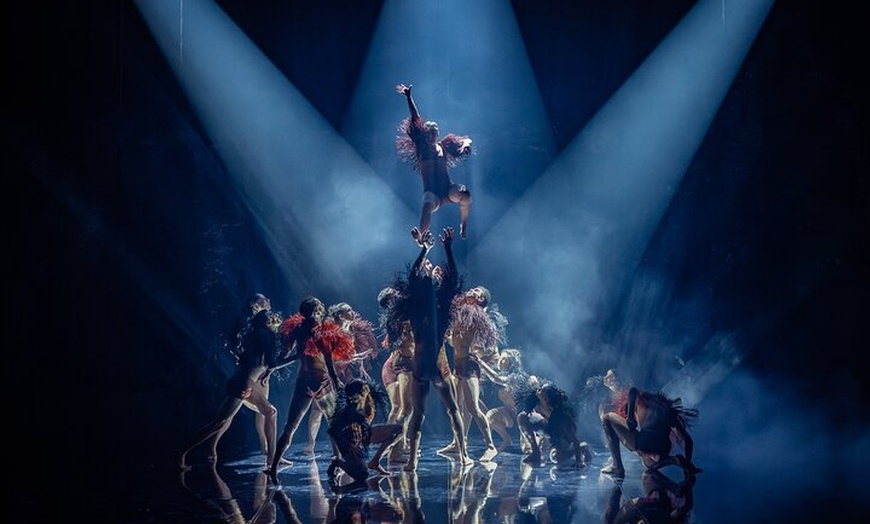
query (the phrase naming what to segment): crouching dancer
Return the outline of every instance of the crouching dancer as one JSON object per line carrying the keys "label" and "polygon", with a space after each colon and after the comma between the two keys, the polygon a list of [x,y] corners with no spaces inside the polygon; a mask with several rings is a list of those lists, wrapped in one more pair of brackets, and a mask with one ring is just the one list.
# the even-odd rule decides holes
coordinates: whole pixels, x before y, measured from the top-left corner
{"label": "crouching dancer", "polygon": [[[381,474],[390,474],[380,463],[381,459],[386,451],[398,442],[403,433],[403,426],[399,424],[372,424],[378,411],[375,406],[380,406],[380,413],[386,413],[387,398],[386,392],[373,383],[362,379],[354,379],[345,385],[339,396],[337,408],[329,426],[328,433],[340,452],[340,457],[334,458],[328,468],[327,473],[334,491],[352,489],[364,485],[369,475],[369,470],[374,470]],[[338,467],[353,479],[353,483],[345,487],[339,488],[335,485],[336,473]],[[366,463],[370,444],[379,444],[379,448],[371,459]]]}

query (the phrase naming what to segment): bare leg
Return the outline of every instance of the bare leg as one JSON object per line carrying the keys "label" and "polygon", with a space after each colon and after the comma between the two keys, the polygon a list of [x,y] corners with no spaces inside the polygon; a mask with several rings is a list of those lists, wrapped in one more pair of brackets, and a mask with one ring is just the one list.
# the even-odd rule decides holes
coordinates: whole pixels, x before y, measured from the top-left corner
{"label": "bare leg", "polygon": [[260,436],[261,442],[261,451],[265,456],[265,465],[268,467],[273,460],[276,446],[277,424],[277,410],[268,400],[267,393],[268,389],[264,390],[259,390],[255,388],[251,396],[244,402],[256,412],[255,420],[258,424],[258,430],[263,431]]}
{"label": "bare leg", "polygon": [[605,414],[602,418],[602,424],[609,449],[611,453],[612,463],[601,469],[602,473],[608,474],[618,478],[624,477],[625,473],[621,455],[620,442],[627,442],[630,437],[633,448],[634,436],[629,429],[624,418],[613,412]]}
{"label": "bare leg", "polygon": [[290,446],[294,435],[299,426],[303,417],[310,407],[312,400],[310,396],[302,388],[298,387],[294,390],[288,410],[288,417],[283,430],[277,441],[275,455],[269,469],[269,473],[273,481],[277,481],[277,468],[284,454]]}
{"label": "bare leg", "polygon": [[498,408],[494,408],[488,411],[486,416],[492,430],[493,430],[499,435],[502,440],[501,444],[498,448],[498,452],[502,452],[512,444],[512,439],[508,429],[507,408],[503,406]]}
{"label": "bare leg", "polygon": [[411,416],[413,412],[413,404],[411,388],[411,373],[402,372],[398,376],[399,413],[395,422],[403,425],[403,431],[401,440],[392,449],[390,453],[390,460],[400,460],[408,451],[409,446],[408,437],[408,428]]}
{"label": "bare leg", "polygon": [[397,443],[402,435],[402,426],[398,424],[380,424],[372,427],[371,443],[381,443],[378,449],[368,464],[368,468],[377,471],[382,474],[390,474],[387,470],[381,466],[380,461],[383,455],[389,447]]}
{"label": "bare leg", "polygon": [[421,209],[420,219],[419,226],[419,231],[421,234],[429,231],[431,224],[431,217],[433,212],[435,208],[433,203],[427,201],[422,204]]}
{"label": "bare leg", "polygon": [[532,427],[530,415],[525,412],[520,412],[517,418],[518,425],[523,436],[524,434],[530,447],[530,452],[522,461],[527,464],[541,464],[541,450],[533,427]]}
{"label": "bare leg", "polygon": [[393,382],[385,387],[390,401],[391,408],[387,418],[387,423],[392,424],[397,422],[401,408],[401,397],[399,391],[399,386],[398,382]]}
{"label": "bare leg", "polygon": [[184,470],[189,469],[186,460],[187,455],[193,448],[206,441],[211,438],[209,460],[211,462],[216,462],[217,458],[217,446],[222,436],[229,427],[234,417],[241,408],[243,404],[242,400],[234,397],[227,397],[222,403],[213,419],[194,434],[183,446],[178,452],[176,458],[179,469]]}
{"label": "bare leg", "polygon": [[481,409],[479,379],[475,376],[471,376],[464,380],[459,380],[460,385],[464,391],[463,395],[465,404],[483,437],[486,449],[480,459],[484,463],[492,460],[497,455],[498,451],[494,445],[490,426],[487,418],[485,414]]}
{"label": "bare leg", "polygon": [[418,462],[418,455],[422,424],[424,419],[425,405],[429,390],[429,381],[412,379],[410,384],[413,409],[408,425],[407,432],[410,444],[409,457],[408,461],[403,469],[410,472],[416,470]]}
{"label": "bare leg", "polygon": [[465,185],[459,184],[455,184],[451,189],[449,195],[450,201],[458,204],[460,208],[460,228],[459,230],[460,236],[463,240],[467,239],[467,223],[472,202],[472,198],[470,193],[467,189]]}
{"label": "bare leg", "polygon": [[441,384],[435,387],[447,411],[448,416],[450,420],[459,455],[458,460],[462,465],[471,465],[475,462],[468,456],[467,452],[464,427],[463,423],[456,400],[456,391],[452,381],[445,381]]}
{"label": "bare leg", "polygon": [[257,412],[254,417],[255,428],[257,433],[260,447],[260,453],[264,455],[268,456],[269,450],[267,438],[265,434],[265,417],[261,413]]}
{"label": "bare leg", "polygon": [[308,442],[304,452],[308,455],[313,455],[316,445],[316,441],[321,425],[323,415],[320,409],[314,404],[312,404],[309,414],[308,421]]}
{"label": "bare leg", "polygon": [[[461,388],[457,387],[456,385],[459,380],[455,375],[451,374],[445,381],[450,382],[451,386],[455,392],[458,409],[460,413],[460,417],[463,421],[468,420],[468,416],[467,411],[463,409],[463,401]],[[449,454],[454,454],[459,452],[459,446],[455,433],[453,438],[449,444],[439,449],[436,453]],[[467,425],[463,427],[465,428],[464,434],[467,442]]]}

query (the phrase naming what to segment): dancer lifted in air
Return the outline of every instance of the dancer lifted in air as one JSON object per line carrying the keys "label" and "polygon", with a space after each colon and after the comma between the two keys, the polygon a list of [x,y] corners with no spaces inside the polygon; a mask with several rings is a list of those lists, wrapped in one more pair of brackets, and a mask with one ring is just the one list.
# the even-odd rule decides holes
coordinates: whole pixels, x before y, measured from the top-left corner
{"label": "dancer lifted in air", "polygon": [[451,133],[439,141],[439,130],[436,121],[424,121],[419,113],[411,93],[412,87],[400,83],[395,90],[406,97],[410,113],[410,117],[403,120],[399,127],[400,135],[396,139],[397,152],[402,160],[411,163],[420,174],[423,182],[423,195],[419,226],[412,229],[412,237],[422,246],[422,235],[430,229],[431,215],[443,205],[451,202],[460,205],[460,221],[459,234],[462,239],[467,239],[467,222],[472,200],[471,194],[464,184],[453,183],[447,170],[472,153],[472,138]]}

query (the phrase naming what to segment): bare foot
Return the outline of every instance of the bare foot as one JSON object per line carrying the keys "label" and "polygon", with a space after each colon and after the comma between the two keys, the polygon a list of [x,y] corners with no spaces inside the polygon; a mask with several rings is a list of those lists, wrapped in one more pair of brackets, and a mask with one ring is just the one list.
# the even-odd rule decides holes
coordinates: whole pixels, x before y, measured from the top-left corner
{"label": "bare foot", "polygon": [[437,453],[450,454],[458,453],[458,447],[455,441],[453,442],[452,442],[448,445],[438,450]]}
{"label": "bare foot", "polygon": [[474,460],[469,456],[466,454],[459,457],[459,461],[462,466],[470,466],[474,464]]}
{"label": "bare foot", "polygon": [[[279,465],[284,466],[291,466],[294,464],[293,461],[291,461],[283,457],[281,457],[279,461]],[[273,460],[267,459],[265,465],[267,470],[270,466]]]}
{"label": "bare foot", "polygon": [[377,461],[372,460],[368,464],[368,468],[379,473],[383,475],[390,475],[389,471],[387,470]]}
{"label": "bare foot", "polygon": [[498,450],[494,446],[490,446],[484,452],[480,459],[481,462],[487,462],[492,461],[494,457],[498,454]]}

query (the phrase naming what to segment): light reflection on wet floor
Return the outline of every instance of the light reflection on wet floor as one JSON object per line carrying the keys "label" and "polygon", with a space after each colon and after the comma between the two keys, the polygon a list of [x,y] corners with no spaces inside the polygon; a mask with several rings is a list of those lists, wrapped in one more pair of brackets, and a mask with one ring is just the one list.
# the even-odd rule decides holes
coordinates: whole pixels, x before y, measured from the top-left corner
{"label": "light reflection on wet floor", "polygon": [[[642,467],[633,455],[625,455],[626,479],[619,483],[599,472],[609,455],[603,450],[595,450],[591,466],[581,470],[560,470],[551,464],[535,467],[523,464],[518,450],[501,453],[490,463],[475,462],[473,466],[462,468],[447,456],[436,454],[436,445],[426,446],[425,442],[416,474],[402,471],[403,463],[385,463],[392,475],[372,478],[366,490],[339,494],[329,485],[326,472],[330,457],[328,452],[321,452],[312,460],[301,455],[302,445],[294,445],[284,456],[299,459],[279,470],[279,485],[272,484],[263,470],[263,457],[258,454],[214,467],[196,463],[191,470],[179,475],[174,485],[167,485],[159,499],[140,507],[138,522],[169,524],[225,522],[290,523],[323,523],[340,522],[351,513],[358,512],[369,522],[489,523],[518,522],[605,522],[606,511],[630,507],[633,498],[643,496]],[[665,470],[666,476],[677,481],[683,479],[680,471]],[[479,457],[484,448],[471,445],[471,457]],[[690,512],[688,523],[695,522]]]}

